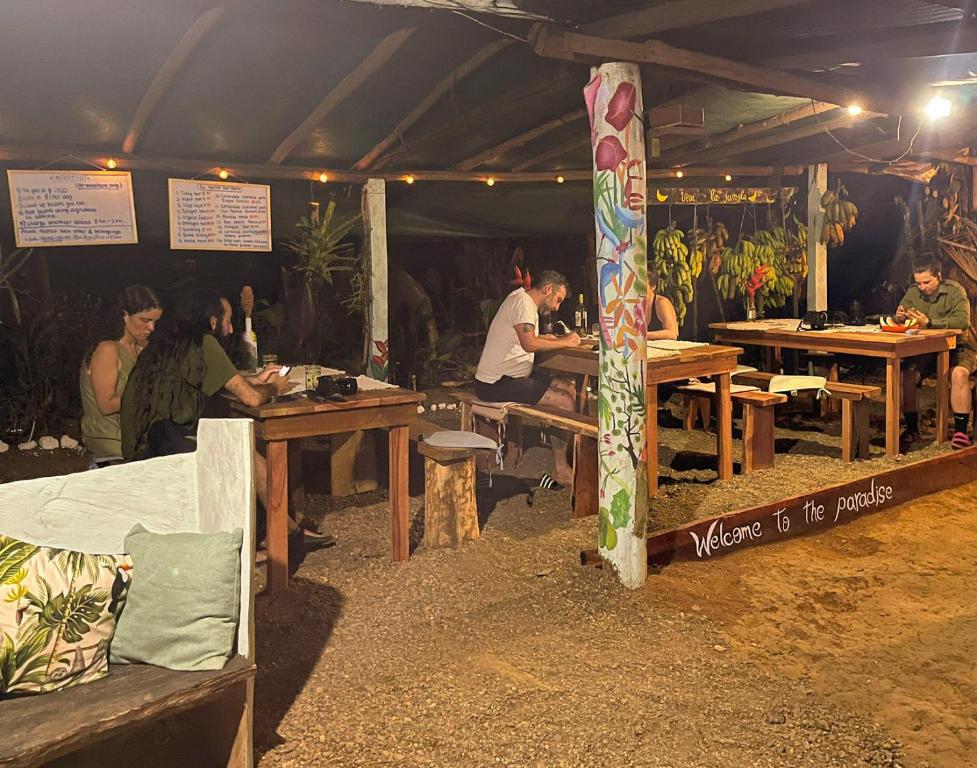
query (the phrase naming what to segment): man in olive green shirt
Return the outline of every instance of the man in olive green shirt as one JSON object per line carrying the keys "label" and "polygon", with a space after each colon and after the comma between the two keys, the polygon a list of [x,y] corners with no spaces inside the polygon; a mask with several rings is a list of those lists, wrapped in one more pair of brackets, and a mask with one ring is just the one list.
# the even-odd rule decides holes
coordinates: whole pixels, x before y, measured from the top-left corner
{"label": "man in olive green shirt", "polygon": [[[971,444],[968,428],[971,405],[969,377],[977,368],[977,346],[970,325],[971,309],[969,299],[963,287],[955,281],[943,279],[939,263],[930,256],[916,260],[913,266],[913,285],[907,290],[893,318],[899,323],[913,318],[920,328],[957,329],[963,332],[957,337],[957,347],[951,355],[950,381],[951,385],[950,401],[954,416],[954,433],[950,443],[955,449],[964,448]],[[914,441],[919,440],[918,421],[917,389],[923,375],[935,367],[935,355],[914,358],[903,370],[902,402],[906,421],[906,430],[900,439],[900,448],[904,453]]]}

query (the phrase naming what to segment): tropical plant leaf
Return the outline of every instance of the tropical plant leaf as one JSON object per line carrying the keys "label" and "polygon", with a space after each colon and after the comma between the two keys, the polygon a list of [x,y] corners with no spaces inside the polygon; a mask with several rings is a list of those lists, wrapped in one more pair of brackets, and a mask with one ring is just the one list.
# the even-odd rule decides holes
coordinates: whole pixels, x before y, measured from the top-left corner
{"label": "tropical plant leaf", "polygon": [[84,636],[99,619],[104,608],[109,599],[109,594],[102,590],[94,591],[93,585],[87,584],[77,590],[73,590],[66,594],[54,595],[42,608],[38,619],[40,624],[51,629],[61,627],[61,635],[66,642],[72,643],[81,641]]}
{"label": "tropical plant leaf", "polygon": [[23,564],[32,557],[40,547],[5,536],[0,536],[0,585],[13,583]]}

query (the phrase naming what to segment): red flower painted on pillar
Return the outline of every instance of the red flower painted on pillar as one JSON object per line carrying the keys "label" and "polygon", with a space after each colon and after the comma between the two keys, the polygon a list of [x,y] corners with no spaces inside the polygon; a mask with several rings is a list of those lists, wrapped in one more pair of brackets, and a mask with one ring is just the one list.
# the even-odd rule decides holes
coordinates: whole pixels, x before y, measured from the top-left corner
{"label": "red flower painted on pillar", "polygon": [[606,136],[600,139],[595,152],[595,161],[598,171],[615,170],[627,157],[627,153],[620,141],[616,136]]}
{"label": "red flower painted on pillar", "polygon": [[636,91],[634,85],[628,82],[621,82],[609,102],[605,116],[605,120],[618,131],[622,131],[633,118],[636,101]]}

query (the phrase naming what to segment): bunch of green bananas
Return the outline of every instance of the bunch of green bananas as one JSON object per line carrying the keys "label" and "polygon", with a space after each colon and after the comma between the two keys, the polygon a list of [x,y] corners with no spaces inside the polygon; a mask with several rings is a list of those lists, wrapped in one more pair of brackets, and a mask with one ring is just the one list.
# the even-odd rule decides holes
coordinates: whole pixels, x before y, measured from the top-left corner
{"label": "bunch of green bananas", "polygon": [[825,213],[821,232],[820,241],[831,247],[843,245],[846,233],[856,225],[858,210],[854,204],[841,195],[847,195],[847,191],[843,186],[839,186],[837,191],[828,190],[823,193],[820,204]]}
{"label": "bunch of green bananas", "polygon": [[796,215],[792,213],[790,224],[791,228],[786,234],[787,253],[786,254],[788,271],[795,279],[806,280],[808,273],[807,244],[807,227],[798,219]]}
{"label": "bunch of green bananas", "polygon": [[684,241],[684,233],[672,224],[656,232],[653,242],[654,268],[658,277],[658,292],[668,297],[674,306],[679,327],[683,324],[687,311],[694,298],[694,282],[701,273],[704,262],[704,253],[698,248],[691,249]]}
{"label": "bunch of green bananas", "polygon": [[753,236],[741,239],[735,248],[724,248],[721,255],[722,263],[715,281],[721,297],[728,300],[739,296],[745,299],[747,283],[753,278],[758,278],[760,282],[755,294],[755,305],[760,315],[766,307],[782,307],[793,292],[795,282],[787,260],[788,238],[783,228],[776,227],[770,230],[759,230]]}
{"label": "bunch of green bananas", "polygon": [[[700,228],[695,228],[688,233],[688,238],[693,250],[701,252],[711,274],[717,274],[721,265],[721,253],[729,236],[726,226],[721,222],[716,222],[715,224],[709,223],[706,229]],[[693,271],[696,278],[701,274],[701,266]]]}

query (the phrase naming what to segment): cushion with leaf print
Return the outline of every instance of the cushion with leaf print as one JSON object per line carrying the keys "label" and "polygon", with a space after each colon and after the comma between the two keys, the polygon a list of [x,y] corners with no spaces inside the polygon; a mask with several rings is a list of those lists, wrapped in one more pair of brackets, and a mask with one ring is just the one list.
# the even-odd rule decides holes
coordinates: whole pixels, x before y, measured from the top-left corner
{"label": "cushion with leaf print", "polygon": [[127,555],[97,555],[36,545],[0,534],[0,695],[48,692],[96,680],[108,674],[108,649],[127,592],[132,561]]}

